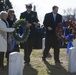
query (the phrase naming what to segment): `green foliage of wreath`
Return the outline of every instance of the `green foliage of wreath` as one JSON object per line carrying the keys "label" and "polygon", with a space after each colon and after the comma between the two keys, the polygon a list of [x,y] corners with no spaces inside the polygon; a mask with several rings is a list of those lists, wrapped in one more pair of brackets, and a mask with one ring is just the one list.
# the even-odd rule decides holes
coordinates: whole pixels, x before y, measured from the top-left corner
{"label": "green foliage of wreath", "polygon": [[17,43],[21,43],[26,42],[27,38],[28,38],[30,33],[30,29],[28,28],[25,29],[24,27],[24,34],[22,38],[19,38],[16,34],[18,33],[16,31],[20,29],[19,27],[22,25],[25,25],[23,26],[27,25],[28,21],[27,23],[26,19],[21,19],[16,21],[15,21],[13,25],[13,28],[15,28],[15,31],[13,33],[13,39],[16,40]]}

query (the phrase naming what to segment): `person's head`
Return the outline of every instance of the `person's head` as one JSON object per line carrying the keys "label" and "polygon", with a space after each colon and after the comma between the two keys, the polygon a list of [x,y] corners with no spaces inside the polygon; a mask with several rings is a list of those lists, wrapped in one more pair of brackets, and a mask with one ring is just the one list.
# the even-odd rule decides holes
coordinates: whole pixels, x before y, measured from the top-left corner
{"label": "person's head", "polygon": [[4,20],[6,20],[8,16],[8,13],[5,11],[1,11],[0,14],[0,18]]}
{"label": "person's head", "polygon": [[13,9],[9,9],[8,12],[8,18],[14,18],[15,17],[15,13]]}
{"label": "person's head", "polygon": [[52,7],[53,13],[57,14],[58,12],[58,6],[54,6]]}
{"label": "person's head", "polygon": [[32,4],[27,4],[26,7],[26,8],[29,13],[32,9]]}

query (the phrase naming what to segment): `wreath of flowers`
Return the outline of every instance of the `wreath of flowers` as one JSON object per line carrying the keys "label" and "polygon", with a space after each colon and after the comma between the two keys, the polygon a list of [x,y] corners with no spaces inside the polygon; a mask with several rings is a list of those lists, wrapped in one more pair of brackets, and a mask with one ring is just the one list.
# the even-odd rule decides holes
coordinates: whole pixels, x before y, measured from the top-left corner
{"label": "wreath of flowers", "polygon": [[27,19],[22,19],[15,21],[12,27],[15,28],[15,32],[14,30],[13,35],[14,40],[18,43],[21,43],[26,42],[27,39],[30,33],[30,29],[26,27],[28,23],[26,20]]}
{"label": "wreath of flowers", "polygon": [[[60,22],[56,29],[56,35],[57,35],[60,40],[61,38],[61,41],[67,42],[69,39],[70,37],[72,41],[74,39],[76,38],[76,26],[75,22],[71,21],[73,20],[67,20],[69,21],[65,21],[61,23]],[[66,33],[65,28],[66,29],[67,29],[71,32],[69,34],[65,35],[64,33]],[[68,37],[69,37],[69,38],[68,39]],[[64,31],[65,31],[65,32],[64,32]]]}

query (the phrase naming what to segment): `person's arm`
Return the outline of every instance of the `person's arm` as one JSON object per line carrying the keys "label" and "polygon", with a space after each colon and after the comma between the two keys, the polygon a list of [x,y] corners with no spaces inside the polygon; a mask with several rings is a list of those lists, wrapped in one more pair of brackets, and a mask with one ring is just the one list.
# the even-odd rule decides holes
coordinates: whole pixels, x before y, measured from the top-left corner
{"label": "person's arm", "polygon": [[12,32],[16,29],[14,28],[7,28],[7,27],[2,24],[4,23],[0,23],[0,30],[6,32]]}
{"label": "person's arm", "polygon": [[62,15],[59,14],[59,23],[63,22],[62,21]]}
{"label": "person's arm", "polygon": [[45,28],[49,30],[52,30],[51,26],[49,26],[49,21],[48,14],[46,14],[44,18],[44,19],[43,23]]}
{"label": "person's arm", "polygon": [[45,28],[49,27],[48,26],[48,15],[46,14],[44,18],[44,19],[43,23]]}
{"label": "person's arm", "polygon": [[39,22],[37,14],[37,12],[35,12],[35,22],[38,23]]}
{"label": "person's arm", "polygon": [[20,15],[20,19],[24,19],[24,14],[22,12]]}
{"label": "person's arm", "polygon": [[62,16],[60,15],[61,16],[60,19],[60,24],[62,21]]}

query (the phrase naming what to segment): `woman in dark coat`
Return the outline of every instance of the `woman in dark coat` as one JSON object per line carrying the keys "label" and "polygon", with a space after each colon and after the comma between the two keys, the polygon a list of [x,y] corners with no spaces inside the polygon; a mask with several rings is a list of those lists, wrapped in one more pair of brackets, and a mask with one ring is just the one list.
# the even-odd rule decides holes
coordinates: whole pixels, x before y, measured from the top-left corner
{"label": "woman in dark coat", "polygon": [[[9,28],[12,27],[13,23],[17,20],[15,14],[14,10],[13,9],[9,9],[8,12],[8,16],[7,20],[9,24]],[[16,42],[13,50],[8,50],[6,54],[7,60],[8,62],[9,57],[9,53],[14,52],[19,52],[19,47],[17,43]],[[8,40],[8,49],[12,49],[10,48],[9,48],[10,46],[11,48],[10,43]],[[8,34],[8,37],[12,38],[10,36],[12,35]],[[13,39],[9,40],[12,41],[12,40]]]}

